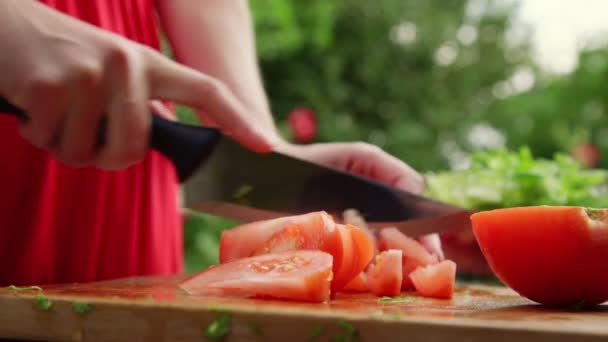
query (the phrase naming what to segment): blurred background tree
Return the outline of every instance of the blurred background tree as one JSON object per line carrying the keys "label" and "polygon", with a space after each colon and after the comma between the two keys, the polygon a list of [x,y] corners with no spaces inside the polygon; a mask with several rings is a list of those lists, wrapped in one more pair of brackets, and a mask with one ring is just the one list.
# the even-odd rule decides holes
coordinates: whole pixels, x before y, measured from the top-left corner
{"label": "blurred background tree", "polygon": [[[379,146],[423,172],[466,168],[471,152],[505,147],[512,150],[527,146],[535,157],[551,158],[558,151],[571,152],[590,166],[608,162],[598,157],[608,150],[608,128],[605,110],[608,101],[603,89],[608,77],[608,52],[600,46],[582,52],[576,69],[570,74],[555,75],[540,68],[534,61],[530,27],[512,22],[518,1],[490,0],[306,0],[256,0],[250,2],[254,17],[259,59],[265,85],[278,126],[287,139],[295,139],[289,117],[300,107],[314,113],[317,129],[311,142],[348,141],[366,141]],[[187,270],[193,272],[217,261],[217,244],[220,230],[236,223],[202,215],[194,215],[186,226]],[[185,108],[177,108],[181,119],[192,121],[192,116]]]}

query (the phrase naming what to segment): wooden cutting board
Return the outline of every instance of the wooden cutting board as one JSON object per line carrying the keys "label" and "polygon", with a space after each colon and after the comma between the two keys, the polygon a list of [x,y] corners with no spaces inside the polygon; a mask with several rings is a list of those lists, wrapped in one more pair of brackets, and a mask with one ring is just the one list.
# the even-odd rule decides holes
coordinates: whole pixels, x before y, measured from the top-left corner
{"label": "wooden cutting board", "polygon": [[[349,335],[349,327],[353,327],[359,341],[383,342],[388,341],[493,341],[531,341],[608,341],[608,305],[600,306],[590,311],[554,310],[535,305],[503,287],[459,286],[452,300],[437,300],[418,297],[406,297],[403,302],[382,303],[372,295],[342,294],[328,304],[293,303],[277,301],[210,297],[191,297],[184,294],[175,286],[179,278],[136,278],[96,283],[44,287],[43,294],[53,303],[48,311],[41,310],[35,298],[39,291],[0,290],[0,337],[36,340],[99,341],[206,341],[203,330],[218,318],[227,314],[231,318],[230,331],[224,341],[333,341],[334,337]],[[77,313],[72,306],[74,302],[89,304],[91,310],[84,313]],[[319,333],[317,338],[310,336]]]}

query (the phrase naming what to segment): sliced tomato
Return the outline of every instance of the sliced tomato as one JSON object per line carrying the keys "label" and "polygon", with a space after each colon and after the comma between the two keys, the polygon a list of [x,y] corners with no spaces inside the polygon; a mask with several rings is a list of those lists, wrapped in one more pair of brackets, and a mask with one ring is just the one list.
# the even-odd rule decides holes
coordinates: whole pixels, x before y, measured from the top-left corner
{"label": "sliced tomato", "polygon": [[367,273],[369,291],[378,296],[396,296],[401,293],[402,279],[403,275],[402,270],[402,250],[391,249],[390,250],[384,251],[377,255],[375,264],[371,265]]}
{"label": "sliced tomato", "polygon": [[350,231],[353,243],[355,258],[353,266],[353,278],[357,275],[362,271],[366,269],[374,257],[375,253],[376,247],[373,241],[367,233],[363,230],[355,226],[351,225],[346,225],[346,229]]}
{"label": "sliced tomato", "polygon": [[335,277],[332,283],[332,292],[336,293],[342,290],[347,284],[361,273],[369,264],[373,257],[374,247],[372,242],[364,231],[353,225],[343,225],[339,224],[336,226],[339,233],[340,246],[339,251],[334,257],[335,258],[334,267]]}
{"label": "sliced tomato", "polygon": [[[221,237],[219,258],[221,263],[264,253],[269,253],[293,249],[321,249],[333,255],[337,246],[337,240],[335,224],[331,216],[325,212],[321,211],[301,215],[285,217],[269,220],[254,222],[242,225],[235,228],[223,231]],[[288,231],[282,232],[287,227]]]}
{"label": "sliced tomato", "polygon": [[343,288],[349,282],[354,278],[353,272],[354,257],[355,259],[354,253],[353,240],[350,231],[343,225],[337,224],[336,228],[338,239],[338,247],[333,255],[334,259],[333,269],[334,273],[334,278],[331,285],[332,293],[336,293]]}
{"label": "sliced tomato", "polygon": [[403,269],[402,284],[402,289],[407,290],[413,289],[413,284],[410,279],[409,274],[417,268],[428,265],[435,264],[438,262],[438,257],[432,254],[423,246],[417,241],[407,236],[395,228],[393,227],[382,229],[379,234],[379,247],[380,251],[383,251],[391,249],[397,249],[402,251],[403,257],[402,265]]}
{"label": "sliced tomato", "polygon": [[327,301],[330,297],[330,285],[332,278],[332,255],[321,251],[302,250],[268,254],[240,259],[213,267],[192,276],[178,285],[191,295],[227,295],[245,297],[272,298],[289,300],[319,302]]}
{"label": "sliced tomato", "polygon": [[433,264],[418,268],[409,275],[415,287],[417,292],[426,297],[443,298],[451,298],[453,294],[456,271],[456,264],[450,260],[445,260],[437,264]]}
{"label": "sliced tomato", "polygon": [[608,209],[590,209],[579,207],[551,206],[534,206],[494,210],[477,213],[471,216],[474,233],[484,255],[495,274],[506,284],[523,296],[539,303],[554,306],[564,306],[583,303],[589,305],[598,304],[608,300]]}
{"label": "sliced tomato", "polygon": [[358,293],[367,292],[369,291],[367,284],[367,276],[366,272],[360,272],[357,276],[348,283],[342,290],[344,292]]}

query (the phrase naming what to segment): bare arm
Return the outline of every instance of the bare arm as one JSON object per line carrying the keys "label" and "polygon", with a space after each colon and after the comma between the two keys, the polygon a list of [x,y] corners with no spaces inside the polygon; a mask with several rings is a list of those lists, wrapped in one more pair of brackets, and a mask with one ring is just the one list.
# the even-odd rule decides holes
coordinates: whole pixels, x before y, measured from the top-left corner
{"label": "bare arm", "polygon": [[253,25],[247,0],[156,0],[158,11],[165,31],[170,41],[176,59],[180,62],[220,80],[241,100],[252,119],[258,123],[271,138],[278,138],[278,136],[263,86],[257,62]]}

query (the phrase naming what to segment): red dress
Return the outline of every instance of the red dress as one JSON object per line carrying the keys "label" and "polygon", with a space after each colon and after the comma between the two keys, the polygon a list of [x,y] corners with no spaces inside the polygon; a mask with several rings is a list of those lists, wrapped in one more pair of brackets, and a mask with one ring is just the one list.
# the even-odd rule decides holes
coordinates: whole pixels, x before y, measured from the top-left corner
{"label": "red dress", "polygon": [[[182,242],[181,221],[177,204],[178,184],[175,171],[169,161],[155,152],[148,152],[144,161],[130,168],[115,172],[105,172],[93,168],[75,169],[64,166],[45,152],[30,145],[19,136],[15,119],[0,115],[0,286],[11,284],[17,285],[100,280],[125,276],[174,274],[182,271]],[[160,44],[153,0],[44,0],[45,4],[95,25],[158,49]]]}

